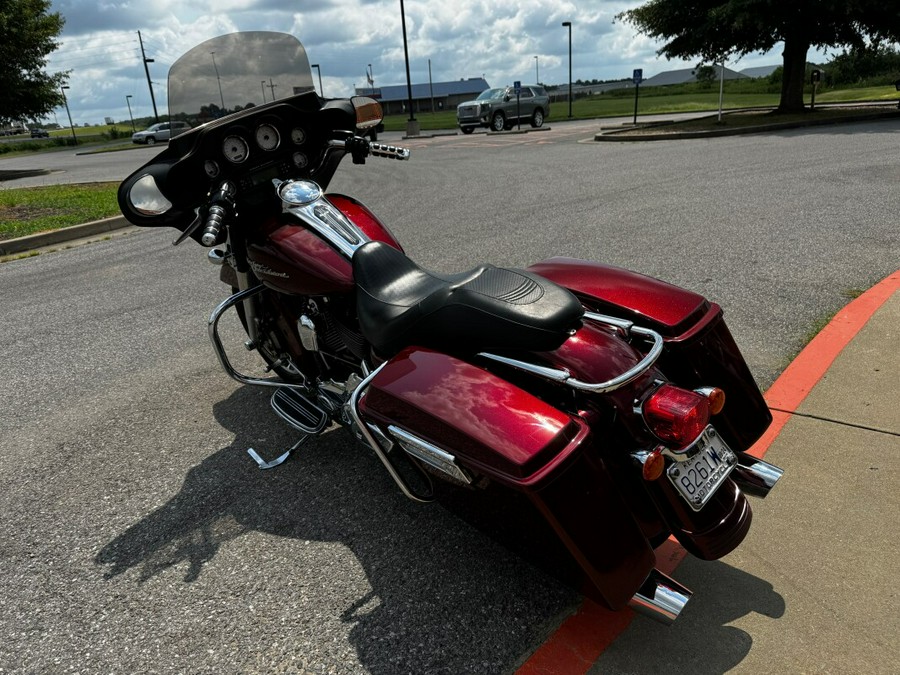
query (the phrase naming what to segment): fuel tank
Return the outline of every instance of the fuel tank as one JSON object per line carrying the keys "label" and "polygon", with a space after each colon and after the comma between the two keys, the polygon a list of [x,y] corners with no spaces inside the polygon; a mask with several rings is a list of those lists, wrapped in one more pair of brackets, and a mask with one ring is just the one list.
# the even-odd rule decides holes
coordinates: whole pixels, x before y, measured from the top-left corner
{"label": "fuel tank", "polygon": [[[248,261],[255,274],[265,285],[283,293],[301,295],[320,295],[350,293],[354,288],[351,261],[291,213],[283,213],[270,219],[259,228],[259,233],[248,245]],[[402,252],[402,247],[390,231],[365,205],[350,197],[338,194],[329,194],[325,198],[353,223],[368,239],[385,242]]]}

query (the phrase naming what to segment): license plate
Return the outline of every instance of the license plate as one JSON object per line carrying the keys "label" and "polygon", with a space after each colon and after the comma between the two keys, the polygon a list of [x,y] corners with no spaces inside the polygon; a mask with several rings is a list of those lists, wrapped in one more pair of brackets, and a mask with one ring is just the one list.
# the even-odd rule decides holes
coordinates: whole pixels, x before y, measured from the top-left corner
{"label": "license plate", "polygon": [[694,511],[700,511],[737,464],[737,457],[710,424],[693,444],[682,452],[691,456],[686,461],[673,463],[667,470],[669,480]]}

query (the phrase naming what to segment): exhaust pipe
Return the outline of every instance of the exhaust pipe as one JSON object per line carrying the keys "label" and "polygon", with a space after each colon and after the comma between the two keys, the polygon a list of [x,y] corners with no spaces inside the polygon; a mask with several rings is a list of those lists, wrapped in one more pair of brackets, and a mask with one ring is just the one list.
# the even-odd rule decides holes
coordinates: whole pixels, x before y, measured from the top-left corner
{"label": "exhaust pipe", "polygon": [[766,496],[783,474],[783,470],[771,464],[744,454],[739,454],[738,464],[729,476],[745,493],[762,498]]}
{"label": "exhaust pipe", "polygon": [[677,618],[692,595],[691,591],[658,570],[653,569],[638,591],[629,602],[630,607],[634,610],[666,625],[670,625]]}

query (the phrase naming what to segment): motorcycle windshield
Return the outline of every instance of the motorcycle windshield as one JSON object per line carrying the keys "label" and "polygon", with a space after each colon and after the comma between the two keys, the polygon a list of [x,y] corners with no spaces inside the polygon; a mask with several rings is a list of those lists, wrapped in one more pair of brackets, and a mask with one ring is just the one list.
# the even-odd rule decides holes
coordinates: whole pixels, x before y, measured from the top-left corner
{"label": "motorcycle windshield", "polygon": [[181,57],[171,66],[168,79],[168,105],[170,120],[186,122],[193,127],[266,103],[314,90],[311,68],[304,47],[295,37],[282,33],[258,31],[228,34],[208,40],[196,46]]}

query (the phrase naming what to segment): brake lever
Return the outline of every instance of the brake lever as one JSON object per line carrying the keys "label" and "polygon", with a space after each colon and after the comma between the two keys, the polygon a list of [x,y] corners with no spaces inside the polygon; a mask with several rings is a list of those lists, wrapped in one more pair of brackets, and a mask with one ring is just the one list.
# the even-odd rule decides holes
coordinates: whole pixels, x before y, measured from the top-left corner
{"label": "brake lever", "polygon": [[192,222],[172,243],[173,247],[180,244],[188,238],[199,228],[203,221],[199,214],[199,208],[195,210],[195,218]]}

